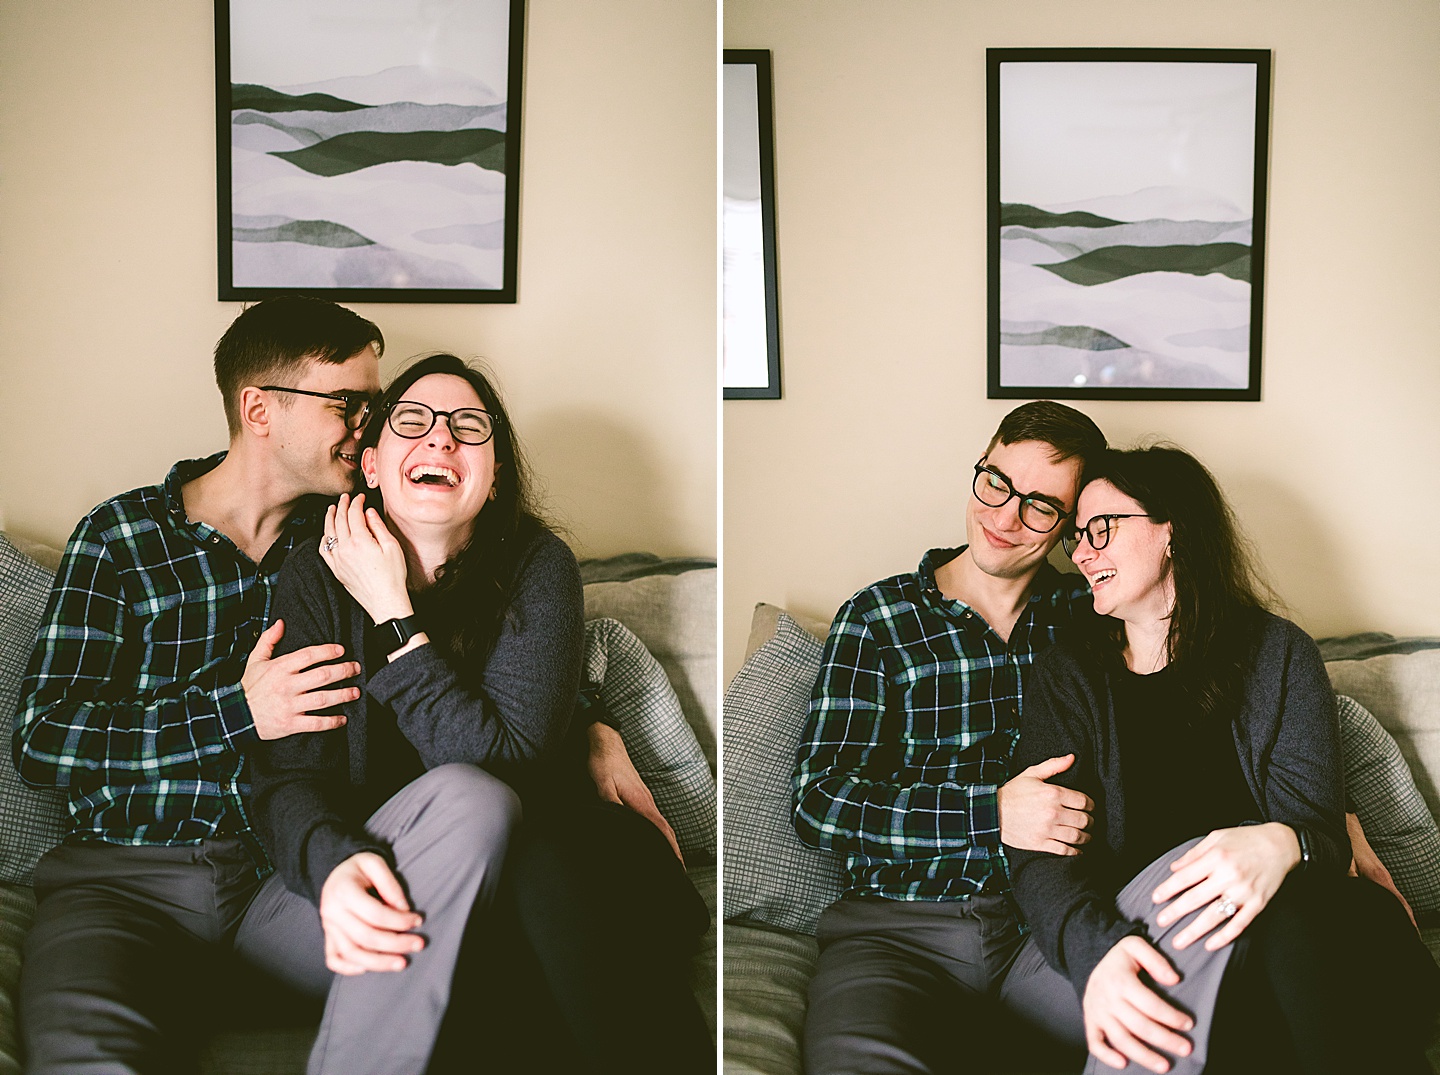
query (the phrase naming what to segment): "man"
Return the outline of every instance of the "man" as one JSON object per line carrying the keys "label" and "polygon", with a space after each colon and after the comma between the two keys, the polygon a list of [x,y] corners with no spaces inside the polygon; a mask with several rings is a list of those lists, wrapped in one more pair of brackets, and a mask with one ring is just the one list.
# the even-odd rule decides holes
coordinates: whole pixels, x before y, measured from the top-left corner
{"label": "man", "polygon": [[[177,464],[163,485],[134,490],[98,506],[79,524],[65,552],[27,676],[15,729],[16,770],[31,784],[67,789],[73,830],[36,868],[38,911],[28,937],[21,987],[21,1023],[31,1072],[156,1072],[184,1068],[197,1014],[226,1006],[215,993],[217,960],[230,950],[305,993],[330,999],[311,1070],[422,1070],[434,1040],[469,908],[493,895],[496,867],[517,814],[514,795],[497,782],[423,778],[382,807],[369,826],[394,856],[362,852],[333,870],[316,907],[283,889],[251,833],[243,798],[242,755],[257,740],[336,728],[344,717],[316,714],[359,696],[345,681],[359,670],[338,645],[315,646],[274,658],[285,624],[266,626],[279,567],[296,544],[317,538],[325,499],[353,489],[360,435],[378,388],[383,336],[373,323],[328,301],[283,296],[243,311],[215,348],[215,368],[231,434],[228,453]],[[644,813],[627,755],[593,731],[592,771],[611,777],[608,798],[627,799]],[[432,881],[400,868],[408,849],[450,845],[456,853],[435,855],[434,895],[422,906],[415,889]],[[384,1018],[384,1042],[372,1024]]]}
{"label": "man", "polygon": [[800,748],[795,779],[795,825],[802,841],[843,854],[846,893],[819,922],[820,959],[811,986],[804,1047],[808,1072],[928,1072],[965,1067],[988,1036],[986,1024],[956,1022],[979,1011],[975,999],[986,996],[1057,1039],[1084,1043],[1078,1000],[1068,983],[1047,971],[1034,943],[1024,940],[1010,899],[1000,843],[1075,855],[1085,842],[1093,803],[1082,793],[1045,783],[1073,760],[1060,757],[1011,777],[1007,766],[1018,726],[1024,670],[1089,601],[1082,579],[1061,577],[1045,560],[1072,519],[1085,458],[1105,448],[1104,436],[1091,420],[1071,407],[1044,401],[1021,406],[1006,416],[976,467],[966,515],[967,546],[927,552],[917,572],[886,579],[862,591],[841,607],[832,625]]}

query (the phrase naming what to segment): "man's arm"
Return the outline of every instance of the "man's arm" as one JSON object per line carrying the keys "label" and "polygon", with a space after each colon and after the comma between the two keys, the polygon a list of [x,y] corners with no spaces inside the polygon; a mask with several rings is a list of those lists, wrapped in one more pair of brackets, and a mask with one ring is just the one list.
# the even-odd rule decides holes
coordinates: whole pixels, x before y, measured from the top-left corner
{"label": "man's arm", "polygon": [[253,736],[253,724],[236,676],[229,684],[204,688],[197,682],[171,682],[147,690],[143,683],[144,624],[133,617],[110,551],[92,515],[80,522],[65,551],[29,664],[16,717],[13,743],[17,773],[30,785],[68,787],[78,773],[93,773],[112,786],[142,783],[164,778],[213,779],[220,777],[245,739]]}
{"label": "man's arm", "polygon": [[[147,620],[134,614],[110,549],[93,514],[80,523],[67,546],[29,664],[15,721],[13,748],[17,773],[32,786],[68,787],[77,776],[113,786],[142,784],[161,779],[211,780],[228,778],[239,751],[259,733],[266,738],[308,728],[325,718],[297,718],[281,705],[281,694],[289,698],[290,707],[321,708],[329,695],[310,694],[299,704],[294,700],[317,686],[297,673],[279,676],[289,665],[272,670],[269,680],[288,679],[288,685],[270,684],[263,709],[248,704],[240,676],[246,669],[242,654],[223,654],[185,677],[150,685],[144,656],[147,644],[165,645],[165,640],[147,639]],[[326,683],[342,677],[325,669],[319,678]]]}
{"label": "man's arm", "polygon": [[928,857],[977,845],[993,849],[999,847],[999,816],[996,784],[902,783],[892,760],[902,745],[903,716],[886,712],[886,680],[881,649],[853,600],[842,607],[832,625],[798,751],[794,785],[794,824],[799,838],[811,847],[889,859]]}

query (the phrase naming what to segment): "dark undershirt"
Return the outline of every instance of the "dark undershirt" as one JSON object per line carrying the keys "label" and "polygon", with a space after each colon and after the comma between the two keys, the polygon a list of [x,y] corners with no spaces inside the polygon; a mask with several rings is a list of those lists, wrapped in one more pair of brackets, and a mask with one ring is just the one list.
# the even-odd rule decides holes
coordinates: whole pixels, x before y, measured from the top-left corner
{"label": "dark undershirt", "polygon": [[1125,671],[1116,676],[1114,700],[1124,794],[1126,825],[1125,850],[1120,863],[1120,877],[1132,878],[1157,857],[1182,842],[1220,828],[1261,820],[1240,766],[1231,722],[1205,716],[1180,675],[1172,666],[1147,676]]}

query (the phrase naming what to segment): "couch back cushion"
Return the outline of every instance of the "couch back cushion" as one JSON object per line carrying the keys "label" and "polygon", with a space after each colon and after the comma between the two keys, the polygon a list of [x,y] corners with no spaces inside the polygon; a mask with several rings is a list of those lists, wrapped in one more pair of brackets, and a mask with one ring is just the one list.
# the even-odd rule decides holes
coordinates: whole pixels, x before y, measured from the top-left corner
{"label": "couch back cushion", "polygon": [[1340,722],[1348,808],[1358,815],[1367,839],[1392,876],[1396,885],[1416,912],[1440,910],[1440,834],[1395,740],[1372,715],[1354,699],[1341,695],[1337,698]]}
{"label": "couch back cushion", "polygon": [[0,532],[0,734],[0,825],[0,881],[29,885],[37,859],[61,840],[66,827],[65,797],[57,790],[36,790],[23,785],[14,769],[11,746],[13,723],[22,682],[51,587],[53,573],[20,550],[6,535]]}
{"label": "couch back cushion", "polygon": [[726,919],[760,923],[811,934],[821,911],[840,896],[840,856],[805,847],[792,827],[791,781],[813,684],[818,674],[823,646],[820,640],[800,627],[788,614],[761,606],[755,616],[774,619],[774,633],[753,653],[731,682],[724,699],[724,908]]}
{"label": "couch back cushion", "polygon": [[[717,570],[701,561],[667,561],[648,556],[649,568],[633,565],[634,556],[582,563],[586,619],[613,618],[627,625],[664,669],[713,773],[716,769],[719,714],[715,699],[718,673],[716,644]],[[626,561],[623,573],[612,569],[619,560]]]}

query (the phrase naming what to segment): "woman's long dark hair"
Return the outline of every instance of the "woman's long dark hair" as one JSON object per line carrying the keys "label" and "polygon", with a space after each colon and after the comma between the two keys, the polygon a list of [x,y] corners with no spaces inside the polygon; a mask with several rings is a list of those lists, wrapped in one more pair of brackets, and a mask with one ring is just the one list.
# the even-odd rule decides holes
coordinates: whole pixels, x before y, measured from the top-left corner
{"label": "woman's long dark hair", "polygon": [[[423,357],[401,372],[383,393],[360,441],[360,450],[377,446],[391,409],[419,379],[434,374],[452,375],[468,382],[495,421],[493,440],[496,468],[493,499],[486,502],[477,517],[471,540],[440,569],[434,584],[416,599],[424,617],[444,626],[439,642],[453,657],[462,677],[470,670],[478,672],[496,642],[511,605],[513,589],[524,556],[534,537],[548,527],[533,503],[529,471],[504,404],[488,377],[453,354],[441,353]],[[378,489],[368,490],[366,500],[383,512],[383,502]]]}
{"label": "woman's long dark hair", "polygon": [[[1167,659],[1183,677],[1207,716],[1225,712],[1237,701],[1255,637],[1258,612],[1272,606],[1275,597],[1256,569],[1254,556],[1213,476],[1197,459],[1177,447],[1159,446],[1125,451],[1110,449],[1089,461],[1083,481],[1104,480],[1138,503],[1155,521],[1171,523],[1170,549],[1175,595],[1167,637]],[[1124,632],[1121,620],[1099,616],[1099,628],[1088,640],[1108,665],[1123,662]]]}

